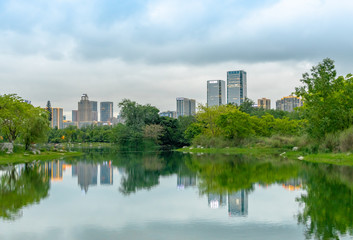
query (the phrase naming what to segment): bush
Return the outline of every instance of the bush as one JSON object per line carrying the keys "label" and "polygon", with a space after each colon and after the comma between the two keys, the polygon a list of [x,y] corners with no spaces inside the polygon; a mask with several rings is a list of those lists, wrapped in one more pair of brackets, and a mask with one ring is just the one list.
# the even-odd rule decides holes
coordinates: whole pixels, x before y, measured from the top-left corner
{"label": "bush", "polygon": [[324,152],[335,152],[339,151],[339,144],[340,146],[339,139],[339,134],[335,133],[330,133],[326,135],[324,140],[320,146],[320,150]]}
{"label": "bush", "polygon": [[351,127],[347,129],[343,131],[342,131],[339,137],[339,149],[343,152],[352,151],[353,149],[353,127]]}

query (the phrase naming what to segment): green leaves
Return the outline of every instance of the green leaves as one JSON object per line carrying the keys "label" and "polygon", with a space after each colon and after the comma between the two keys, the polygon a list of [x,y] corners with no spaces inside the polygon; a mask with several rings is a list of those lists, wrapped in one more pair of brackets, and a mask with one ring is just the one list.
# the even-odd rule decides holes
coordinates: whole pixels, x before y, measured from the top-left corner
{"label": "green leaves", "polygon": [[48,119],[48,115],[44,109],[36,108],[30,104],[24,102],[21,98],[14,94],[5,95],[0,95],[0,130],[1,132],[9,142],[13,142],[19,137],[25,144],[28,149],[29,144],[35,141],[39,141],[44,140],[47,132],[49,123]]}
{"label": "green leaves", "polygon": [[311,137],[318,139],[324,138],[326,134],[344,130],[352,124],[353,94],[353,80],[352,75],[349,75],[345,78],[340,76],[336,79],[336,72],[333,60],[326,58],[320,63],[312,68],[310,73],[304,73],[301,81],[304,85],[300,87],[296,88],[296,95],[302,97],[304,104],[303,108],[301,110],[307,120],[308,125],[306,130]]}

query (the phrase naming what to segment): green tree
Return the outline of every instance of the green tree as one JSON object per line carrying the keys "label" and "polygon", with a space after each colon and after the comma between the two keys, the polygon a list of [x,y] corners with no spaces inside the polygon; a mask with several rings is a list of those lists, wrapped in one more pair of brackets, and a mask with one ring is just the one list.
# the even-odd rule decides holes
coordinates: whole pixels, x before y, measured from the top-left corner
{"label": "green tree", "polygon": [[48,128],[48,117],[46,112],[38,107],[37,108],[23,101],[21,98],[14,94],[7,95],[0,95],[0,128],[2,133],[6,138],[10,142],[14,142],[19,136],[23,140],[27,149],[31,142],[43,140]]}
{"label": "green tree", "polygon": [[307,131],[310,136],[317,139],[323,139],[327,133],[331,133],[343,130],[347,128],[353,123],[353,80],[352,75],[347,75],[345,79],[343,76],[336,78],[337,73],[336,72],[333,60],[327,58],[316,66],[312,67],[310,74],[305,72],[301,80],[303,86],[296,88],[296,95],[303,98],[303,108],[300,108],[308,122],[307,127]]}
{"label": "green tree", "polygon": [[52,119],[52,110],[51,103],[48,99],[46,107],[46,112],[47,110],[49,114],[48,115],[48,119],[51,123]]}
{"label": "green tree", "polygon": [[38,107],[39,108],[30,107],[29,114],[28,118],[25,120],[24,125],[23,133],[22,133],[21,137],[23,140],[25,145],[25,149],[28,150],[31,143],[38,142],[45,142],[47,139],[47,133],[49,130],[48,114],[42,109]]}

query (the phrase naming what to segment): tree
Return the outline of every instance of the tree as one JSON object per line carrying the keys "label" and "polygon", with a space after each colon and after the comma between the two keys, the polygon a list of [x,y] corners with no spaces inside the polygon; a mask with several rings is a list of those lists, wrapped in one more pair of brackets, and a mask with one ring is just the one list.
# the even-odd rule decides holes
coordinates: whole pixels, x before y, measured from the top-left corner
{"label": "tree", "polygon": [[126,99],[125,99],[117,105],[121,108],[121,115],[124,120],[126,125],[134,129],[135,130],[142,130],[145,125],[152,124],[157,124],[159,121],[159,114],[158,116],[159,110],[155,107],[154,107],[149,104],[145,105],[141,105],[133,101]]}
{"label": "tree", "polygon": [[47,140],[47,132],[49,131],[49,127],[48,116],[44,109],[39,108],[30,107],[28,115],[28,117],[24,122],[24,127],[22,135],[23,140],[25,144],[25,149],[28,150],[31,143],[40,141],[44,141],[43,142]]}
{"label": "tree", "polygon": [[48,114],[48,119],[51,123],[52,119],[52,110],[51,103],[48,99],[46,107],[46,111],[48,111],[49,115]]}
{"label": "tree", "polygon": [[46,112],[38,107],[36,108],[30,104],[24,102],[21,98],[14,94],[7,95],[0,95],[0,128],[2,133],[9,142],[13,143],[16,139],[20,137],[24,142],[27,150],[31,142],[45,139],[45,136],[48,129],[48,117]]}
{"label": "tree", "polygon": [[304,85],[296,88],[296,95],[303,98],[303,106],[300,110],[303,112],[304,116],[308,121],[307,127],[307,131],[310,136],[317,139],[322,139],[328,133],[332,133],[346,129],[353,123],[353,80],[352,75],[347,75],[346,78],[341,76],[336,79],[336,72],[333,60],[327,58],[316,66],[312,67],[311,73],[304,73],[302,79],[300,80]]}

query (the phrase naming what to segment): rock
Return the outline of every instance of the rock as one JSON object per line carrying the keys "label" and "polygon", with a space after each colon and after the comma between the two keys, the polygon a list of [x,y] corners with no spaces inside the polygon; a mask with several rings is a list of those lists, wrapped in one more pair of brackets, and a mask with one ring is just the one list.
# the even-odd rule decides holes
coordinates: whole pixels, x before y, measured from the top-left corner
{"label": "rock", "polygon": [[297,147],[293,147],[292,151],[293,150],[294,151],[298,151],[299,148]]}
{"label": "rock", "polygon": [[7,151],[5,152],[9,154],[13,153],[13,143],[4,143],[0,145],[1,147],[1,151]]}
{"label": "rock", "polygon": [[303,160],[305,158],[303,156],[299,156],[298,159],[299,160]]}
{"label": "rock", "polygon": [[32,150],[32,152],[35,156],[37,154],[36,150]]}

